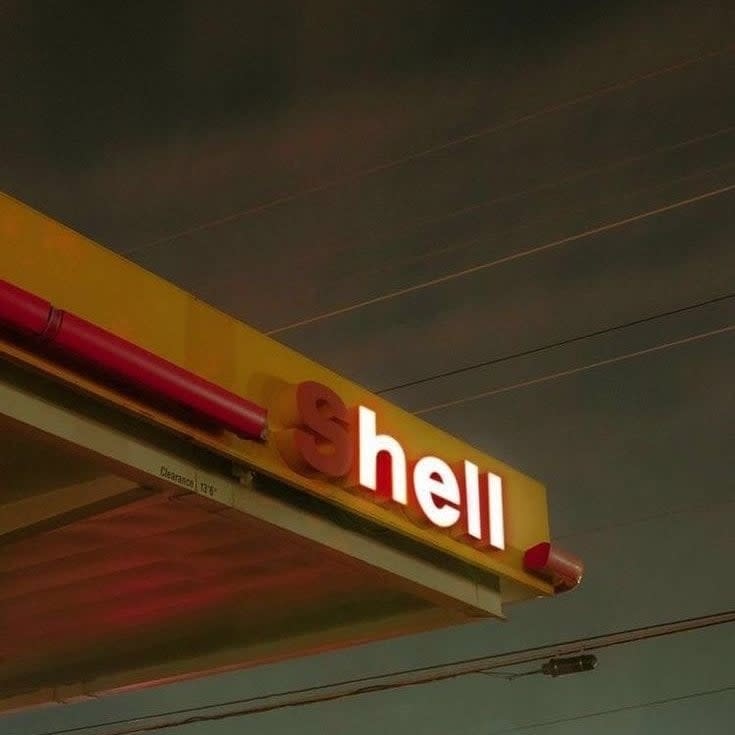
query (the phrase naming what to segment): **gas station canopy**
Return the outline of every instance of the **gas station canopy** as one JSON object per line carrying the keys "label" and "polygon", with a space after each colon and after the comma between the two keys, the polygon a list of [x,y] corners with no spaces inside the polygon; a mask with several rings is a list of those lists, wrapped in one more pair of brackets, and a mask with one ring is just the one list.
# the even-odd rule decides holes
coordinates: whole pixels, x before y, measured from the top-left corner
{"label": "gas station canopy", "polygon": [[203,303],[183,291],[7,197],[0,195],[0,711],[161,683],[489,617],[502,617],[504,603],[551,595],[579,582],[582,565],[550,545],[545,489],[539,483]]}

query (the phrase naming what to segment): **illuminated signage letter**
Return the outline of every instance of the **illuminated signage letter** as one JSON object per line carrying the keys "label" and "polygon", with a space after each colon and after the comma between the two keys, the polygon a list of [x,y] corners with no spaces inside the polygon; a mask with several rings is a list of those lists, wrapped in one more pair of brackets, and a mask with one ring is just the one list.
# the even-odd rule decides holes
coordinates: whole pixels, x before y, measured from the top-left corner
{"label": "illuminated signage letter", "polygon": [[462,517],[464,529],[468,535],[478,540],[482,540],[482,524],[480,500],[479,477],[479,473],[477,465],[465,459],[464,464],[464,505],[462,511]]}
{"label": "illuminated signage letter", "polygon": [[488,473],[488,483],[489,517],[490,523],[489,544],[493,547],[501,550],[505,549],[504,512],[503,504],[502,481],[501,477],[493,473]]}
{"label": "illuminated signage letter", "polygon": [[377,434],[376,419],[375,412],[363,406],[359,406],[359,474],[358,479],[359,485],[372,491],[378,491],[378,465],[379,455],[384,452],[390,456],[392,499],[404,505],[408,504],[406,455],[403,449],[396,439],[386,434]]}
{"label": "illuminated signage letter", "polygon": [[417,500],[424,514],[434,525],[444,528],[450,527],[460,520],[460,488],[454,473],[447,463],[440,459],[432,456],[426,456],[418,460],[414,468],[413,477],[414,492]]}

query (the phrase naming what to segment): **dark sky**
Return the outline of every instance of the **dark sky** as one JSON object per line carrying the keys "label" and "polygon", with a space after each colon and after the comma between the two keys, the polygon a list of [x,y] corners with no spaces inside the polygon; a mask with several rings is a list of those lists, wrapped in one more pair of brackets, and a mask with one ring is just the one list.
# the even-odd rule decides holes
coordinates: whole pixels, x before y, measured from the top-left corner
{"label": "dark sky", "polygon": [[[733,3],[661,3],[402,3],[0,2],[0,188],[262,330],[278,330],[276,337],[377,391],[735,293],[735,64]],[[386,394],[412,411],[461,400],[424,417],[548,484],[553,533],[587,560],[589,577],[574,595],[509,609],[509,623],[476,625],[106,700],[10,717],[0,732],[29,735],[112,719],[541,644],[731,609],[735,497],[733,474],[735,336],[726,330],[735,323],[735,303],[732,299]],[[566,682],[530,679],[511,684],[478,677],[251,718],[165,731],[181,735],[302,732],[536,733],[729,733],[734,702],[730,661],[735,653],[731,629],[717,629],[606,652],[596,673]],[[570,375],[472,400],[465,398],[570,371]],[[577,372],[573,371],[638,351],[644,355]],[[534,728],[530,725],[579,716],[586,719]],[[646,350],[695,337],[669,349]]]}
{"label": "dark sky", "polygon": [[214,13],[202,3],[163,2],[104,5],[97,3],[4,3],[2,41],[10,64],[5,69],[10,114],[28,151],[35,150],[59,163],[73,164],[81,157],[95,159],[112,141],[166,141],[174,134],[202,134],[237,120],[244,124],[261,123],[317,96],[323,101],[350,90],[454,74],[498,72],[496,60],[501,56],[507,68],[539,60],[563,43],[571,29],[603,20],[587,3],[566,3],[563,16],[539,9],[536,3],[514,3],[501,8],[491,3],[344,3],[334,2],[261,4],[223,1]]}

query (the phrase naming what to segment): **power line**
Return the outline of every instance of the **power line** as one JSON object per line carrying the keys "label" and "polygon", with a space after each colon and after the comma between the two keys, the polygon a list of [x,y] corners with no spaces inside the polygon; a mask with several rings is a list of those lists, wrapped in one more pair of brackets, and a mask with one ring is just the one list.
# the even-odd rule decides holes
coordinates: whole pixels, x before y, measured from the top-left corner
{"label": "power line", "polygon": [[[551,223],[558,222],[570,214],[577,214],[584,211],[584,207],[575,207],[555,210],[552,217],[536,221],[525,222],[500,231],[493,231],[489,237],[485,234],[443,243],[438,247],[433,247],[420,253],[377,266],[369,270],[362,270],[361,274],[374,273],[380,274],[388,270],[394,270],[406,266],[429,260],[438,256],[459,251],[482,242],[496,242],[506,235],[528,228],[541,222]],[[629,189],[615,197],[615,202],[621,202],[644,193],[648,194],[683,183],[725,172],[735,166],[735,160],[728,160],[727,162],[668,179],[653,185],[648,185]],[[597,168],[596,171],[605,170],[608,166]],[[520,193],[534,193],[528,190]],[[549,188],[554,188],[550,183]]]}
{"label": "power line", "polygon": [[201,223],[124,251],[125,255],[141,252],[179,239],[186,236],[275,208],[299,199],[336,188],[370,176],[382,173],[470,142],[532,121],[547,115],[562,111],[601,96],[625,89],[636,84],[688,68],[704,61],[724,55],[735,49],[735,43],[716,50],[610,84],[589,92],[506,121],[479,129],[473,132],[418,151],[343,175],[293,192],[289,192],[222,217]]}
{"label": "power line", "polygon": [[319,322],[379,303],[384,302],[461,278],[572,243],[600,234],[618,229],[622,227],[721,195],[735,190],[735,183],[648,210],[617,220],[600,225],[489,261],[374,297],[290,323],[265,332],[271,336]]}
{"label": "power line", "polygon": [[730,324],[724,327],[699,333],[683,338],[663,343],[647,348],[590,363],[584,365],[493,389],[445,402],[432,405],[412,412],[415,415],[421,415],[512,391],[521,388],[533,386],[584,372],[601,367],[632,359],[675,347],[695,342],[735,330],[735,324]]}
{"label": "power line", "polygon": [[703,513],[729,506],[735,506],[735,500],[724,500],[695,505],[686,506],[667,511],[639,516],[628,520],[600,525],[583,530],[559,535],[554,534],[554,541],[560,541],[595,534],[612,529],[624,528],[641,523],[647,523],[653,520],[681,515],[689,515],[699,513]]}
{"label": "power line", "polygon": [[735,293],[727,294],[674,309],[592,331],[574,337],[568,338],[533,348],[474,363],[466,366],[445,371],[409,381],[375,391],[380,395],[454,376],[554,349],[566,346],[592,338],[605,335],[660,319],[693,311],[704,307],[735,298]]}
{"label": "power line", "polygon": [[[601,650],[615,646],[669,636],[735,622],[735,609],[710,615],[672,621],[505,653],[464,659],[445,664],[419,667],[336,682],[196,707],[174,710],[156,715],[119,720],[102,724],[69,728],[47,732],[41,735],[94,735],[88,731],[125,725],[133,727],[108,731],[106,735],[138,735],[196,723],[223,720],[288,708],[339,700],[362,695],[432,683],[562,656]],[[253,705],[242,709],[195,715],[190,713],[241,705]],[[171,718],[179,715],[189,715],[180,719],[163,722],[152,722],[166,717]]]}
{"label": "power line", "polygon": [[489,735],[502,735],[547,727],[555,725],[602,717],[614,714],[670,704],[735,691],[735,685],[699,691],[684,695],[647,701],[588,713],[530,724],[521,725],[501,730],[492,731]]}
{"label": "power line", "polygon": [[[650,150],[640,154],[623,157],[581,170],[560,178],[523,189],[501,194],[488,199],[472,202],[440,215],[417,220],[381,236],[378,242],[430,225],[434,225],[500,204],[511,202],[533,194],[552,191],[569,184],[577,183],[596,174],[612,171],[666,153],[672,153],[697,144],[731,134],[735,128],[734,124]],[[354,242],[339,248],[321,249],[303,254],[297,254],[293,262],[297,263],[322,258],[331,257],[355,248]],[[408,259],[407,262],[414,262],[426,256]],[[477,242],[482,238],[473,238],[465,242]],[[703,173],[709,173],[724,167],[719,166],[712,170]],[[646,187],[637,191],[647,191],[652,187]]]}
{"label": "power line", "polygon": [[671,153],[693,145],[731,134],[735,129],[735,125],[728,126],[647,151],[641,154],[627,156],[592,167],[580,170],[559,179],[545,182],[536,186],[465,205],[448,213],[422,221],[419,225],[434,224],[458,217],[496,204],[505,203],[532,194],[548,191],[572,183],[578,182],[595,174],[620,168],[657,156],[663,153]]}

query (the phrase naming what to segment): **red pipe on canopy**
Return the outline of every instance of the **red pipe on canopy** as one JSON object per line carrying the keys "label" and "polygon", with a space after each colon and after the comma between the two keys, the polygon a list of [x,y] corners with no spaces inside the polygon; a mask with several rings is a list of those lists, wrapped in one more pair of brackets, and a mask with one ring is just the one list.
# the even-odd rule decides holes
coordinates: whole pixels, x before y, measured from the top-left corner
{"label": "red pipe on canopy", "polygon": [[0,320],[22,332],[39,336],[45,329],[48,324],[52,307],[49,302],[36,296],[5,281],[0,280]]}
{"label": "red pipe on canopy", "polygon": [[82,363],[100,369],[132,386],[174,402],[193,411],[244,438],[262,439],[267,426],[267,413],[266,409],[236,395],[79,317],[55,308],[48,301],[0,279],[0,321],[17,332],[34,337]]}
{"label": "red pipe on canopy", "polygon": [[546,542],[542,542],[526,550],[524,554],[523,562],[526,570],[546,578],[553,584],[556,592],[562,592],[571,590],[581,582],[584,571],[584,565],[581,559]]}

